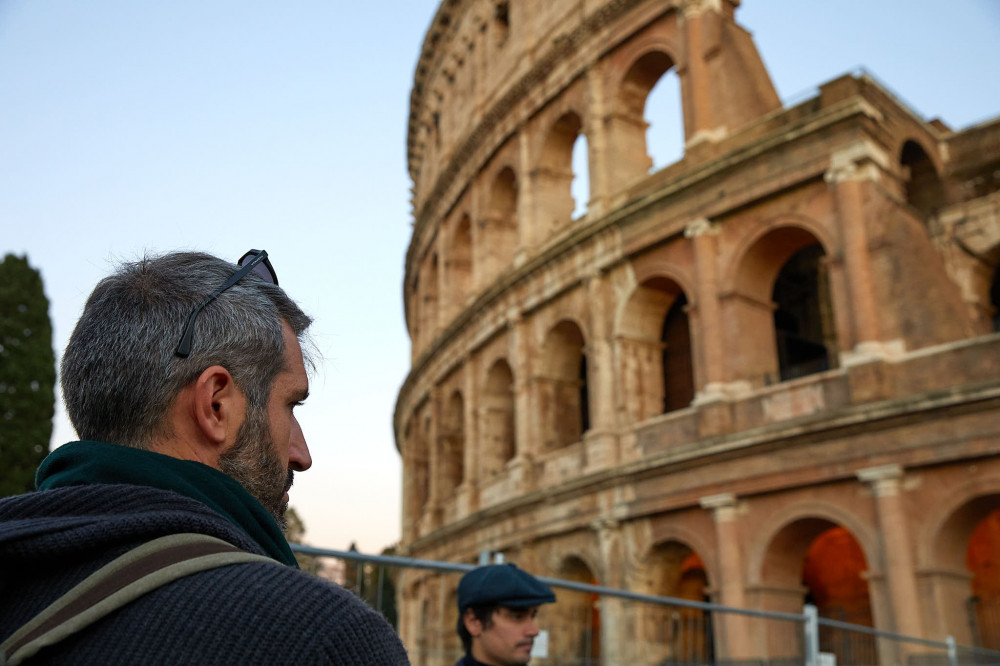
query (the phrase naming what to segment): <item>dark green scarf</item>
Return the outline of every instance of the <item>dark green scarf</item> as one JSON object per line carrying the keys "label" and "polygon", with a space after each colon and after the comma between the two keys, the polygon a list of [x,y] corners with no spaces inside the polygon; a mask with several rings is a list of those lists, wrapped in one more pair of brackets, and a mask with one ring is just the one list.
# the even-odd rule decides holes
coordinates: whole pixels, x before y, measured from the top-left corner
{"label": "dark green scarf", "polygon": [[220,471],[199,462],[179,459],[149,451],[96,441],[76,441],[58,448],[46,457],[37,470],[35,484],[38,490],[99,483],[140,485],[176,492],[201,502],[226,518],[249,535],[271,557],[289,566],[299,566],[279,526],[263,506],[236,481]]}

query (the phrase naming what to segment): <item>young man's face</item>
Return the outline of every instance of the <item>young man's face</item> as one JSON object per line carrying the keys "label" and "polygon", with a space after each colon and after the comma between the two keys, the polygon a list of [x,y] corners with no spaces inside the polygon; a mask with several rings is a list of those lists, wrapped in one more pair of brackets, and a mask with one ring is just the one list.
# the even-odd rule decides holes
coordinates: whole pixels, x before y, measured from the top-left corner
{"label": "young man's face", "polygon": [[512,608],[500,606],[493,612],[491,625],[486,627],[475,617],[471,610],[467,610],[465,617],[466,627],[472,637],[471,655],[479,661],[490,666],[520,666],[529,662],[534,638],[540,633],[535,621],[538,607]]}

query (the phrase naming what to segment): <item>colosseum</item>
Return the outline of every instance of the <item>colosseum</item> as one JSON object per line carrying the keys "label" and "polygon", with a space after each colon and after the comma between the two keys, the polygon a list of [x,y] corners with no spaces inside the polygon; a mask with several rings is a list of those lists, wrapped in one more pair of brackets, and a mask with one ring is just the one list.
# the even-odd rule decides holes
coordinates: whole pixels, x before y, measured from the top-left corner
{"label": "colosseum", "polygon": [[[538,575],[752,609],[800,612],[807,601],[823,616],[926,639],[1000,648],[1000,316],[1000,118],[961,131],[921,118],[868,73],[850,74],[819,84],[816,95],[783,107],[749,32],[735,21],[740,0],[445,0],[439,7],[424,40],[412,87],[407,148],[414,218],[403,287],[413,364],[395,404],[394,429],[403,464],[402,555],[470,564],[492,551]],[[774,627],[729,616],[680,618],[659,607],[557,589],[558,601],[539,616],[549,630],[548,663],[776,662],[790,649]],[[398,582],[402,635],[415,664],[451,664],[462,653],[454,631],[457,576],[408,569]],[[647,148],[646,98],[668,74],[680,89],[684,141],[682,158],[655,170]],[[574,191],[574,151],[583,151],[588,192]]]}

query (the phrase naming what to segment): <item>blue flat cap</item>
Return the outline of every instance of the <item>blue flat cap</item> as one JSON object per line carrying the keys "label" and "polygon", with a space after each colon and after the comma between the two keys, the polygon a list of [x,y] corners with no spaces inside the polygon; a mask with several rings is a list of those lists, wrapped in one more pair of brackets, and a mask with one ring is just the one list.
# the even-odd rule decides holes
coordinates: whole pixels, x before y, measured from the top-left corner
{"label": "blue flat cap", "polygon": [[471,606],[478,605],[500,605],[514,608],[533,606],[555,602],[555,596],[550,587],[511,563],[482,566],[472,570],[465,574],[459,583],[457,595],[459,613]]}

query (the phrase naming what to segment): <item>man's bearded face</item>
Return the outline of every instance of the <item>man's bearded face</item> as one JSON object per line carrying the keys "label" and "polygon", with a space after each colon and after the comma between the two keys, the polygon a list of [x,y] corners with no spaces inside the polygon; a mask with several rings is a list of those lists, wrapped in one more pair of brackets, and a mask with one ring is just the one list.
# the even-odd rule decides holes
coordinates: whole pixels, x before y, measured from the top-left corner
{"label": "man's bearded face", "polygon": [[293,471],[282,465],[270,433],[270,427],[265,410],[248,405],[246,417],[238,430],[235,442],[219,459],[220,470],[237,481],[264,506],[284,531],[286,526],[285,515],[287,504],[284,500],[284,495],[293,483]]}

